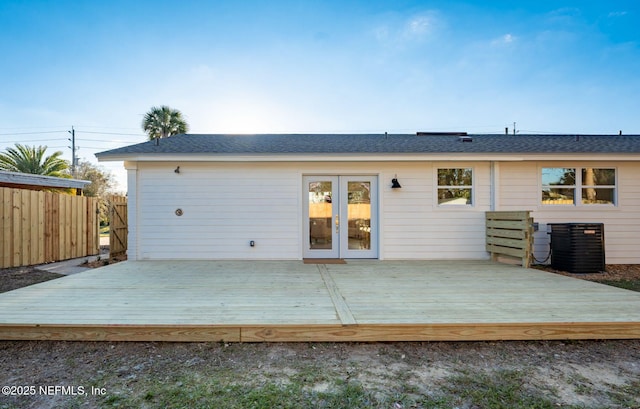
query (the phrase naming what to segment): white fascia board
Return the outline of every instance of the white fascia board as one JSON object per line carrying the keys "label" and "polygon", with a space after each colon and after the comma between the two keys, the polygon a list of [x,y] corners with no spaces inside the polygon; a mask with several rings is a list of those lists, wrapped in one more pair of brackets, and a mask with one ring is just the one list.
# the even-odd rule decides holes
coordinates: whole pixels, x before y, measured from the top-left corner
{"label": "white fascia board", "polygon": [[[640,161],[640,154],[634,153],[554,153],[545,153],[541,154],[532,154],[522,155],[522,161],[556,161],[560,160],[583,161]],[[493,156],[493,160],[498,161],[504,160],[499,156]]]}
{"label": "white fascia board", "polygon": [[[413,154],[288,154],[267,154],[245,155],[219,154],[157,154],[122,156],[112,156],[99,158],[99,161],[125,161],[125,163],[142,162],[369,162],[373,161],[382,162],[424,161],[471,160],[485,161],[496,159],[494,155],[480,154],[471,154],[415,153]],[[523,157],[510,155],[499,160],[523,160]]]}
{"label": "white fascia board", "polygon": [[498,153],[494,154],[478,153],[420,153],[398,154],[337,154],[265,154],[245,155],[223,154],[158,154],[114,155],[98,157],[98,161],[124,161],[128,163],[137,162],[302,162],[358,162],[363,161],[370,162],[374,161],[380,162],[443,161],[533,161],[574,160],[640,161],[640,154],[557,153],[529,154],[516,154]]}

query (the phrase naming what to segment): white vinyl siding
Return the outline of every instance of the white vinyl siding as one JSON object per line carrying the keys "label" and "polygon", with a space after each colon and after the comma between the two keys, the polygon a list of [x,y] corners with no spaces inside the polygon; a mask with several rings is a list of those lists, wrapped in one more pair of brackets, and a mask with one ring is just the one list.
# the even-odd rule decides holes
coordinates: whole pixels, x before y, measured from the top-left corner
{"label": "white vinyl siding", "polygon": [[[129,175],[130,235],[129,254],[132,259],[301,259],[303,242],[302,179],[304,175],[376,175],[378,180],[379,228],[379,257],[383,259],[485,259],[485,212],[491,210],[491,168],[489,162],[460,161],[366,162],[200,162],[162,163],[148,162],[128,163]],[[640,177],[640,164],[631,162],[499,162],[495,167],[497,175],[496,210],[529,210],[541,229],[535,235],[535,255],[539,260],[549,252],[546,224],[568,222],[604,222],[607,263],[640,263]],[[572,167],[579,168],[616,168],[616,205],[543,206],[540,199],[541,184],[540,171],[542,167]],[[473,206],[439,206],[437,198],[437,168],[473,168]],[[391,181],[396,175],[403,188],[391,189]],[[174,215],[177,208],[183,209],[183,217]],[[255,248],[249,245],[250,240],[255,240]],[[180,174],[173,172],[180,165]]]}
{"label": "white vinyl siding", "polygon": [[[539,225],[539,231],[534,234],[534,253],[538,260],[545,258],[549,250],[549,236],[547,232],[547,223],[604,223],[606,262],[610,264],[625,264],[640,263],[640,198],[640,164],[632,162],[586,162],[582,161],[570,162],[558,162],[504,162],[500,163],[499,182],[500,187],[499,198],[500,207],[495,210],[530,210],[534,219]],[[616,205],[581,205],[575,206],[547,205],[541,204],[540,193],[542,187],[541,176],[541,168],[576,168],[576,172],[581,172],[581,168],[615,168],[617,181],[616,190]]]}
{"label": "white vinyl siding", "polygon": [[[490,175],[488,163],[461,162],[423,162],[417,163],[388,165],[393,171],[379,179],[390,181],[394,173],[398,174],[402,189],[392,189],[388,186],[384,186],[379,190],[383,193],[381,211],[383,218],[382,245],[383,257],[389,259],[484,259],[488,257],[485,251],[485,229],[484,212],[490,209]],[[474,206],[439,206],[437,198],[437,168],[472,168],[474,172]]]}
{"label": "white vinyl siding", "polygon": [[[333,163],[293,162],[289,163],[138,163],[136,193],[138,207],[136,225],[131,227],[138,245],[129,250],[133,259],[302,259],[303,228],[302,203],[302,176],[307,175],[378,175],[379,233],[379,257],[389,259],[487,259],[484,248],[484,211],[490,210],[489,165],[484,163],[463,163],[454,167],[474,167],[475,206],[438,207],[435,198],[434,168],[451,167],[450,163],[413,162],[409,163]],[[403,188],[391,190],[391,180],[397,175]],[[183,209],[183,216],[174,215],[177,208]],[[251,240],[255,241],[255,247],[248,246]],[[180,165],[180,174],[173,172]]]}
{"label": "white vinyl siding", "polygon": [[[248,169],[246,165],[224,164],[213,164],[209,165],[180,163],[180,174],[172,172],[178,164],[168,165],[138,164],[138,227],[139,242],[138,255],[140,259],[291,259],[296,258],[300,245],[298,238],[300,228],[298,200],[299,196],[297,174],[266,164],[254,165]],[[175,212],[178,208],[183,210],[183,215],[178,217]],[[248,246],[251,240],[255,240],[255,247]]]}

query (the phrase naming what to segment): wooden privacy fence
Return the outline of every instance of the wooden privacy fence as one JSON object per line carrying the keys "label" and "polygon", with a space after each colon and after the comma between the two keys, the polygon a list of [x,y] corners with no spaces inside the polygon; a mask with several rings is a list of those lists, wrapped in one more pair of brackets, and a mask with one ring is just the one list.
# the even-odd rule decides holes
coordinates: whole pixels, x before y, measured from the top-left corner
{"label": "wooden privacy fence", "polygon": [[14,267],[38,264],[99,254],[98,206],[97,198],[11,188],[0,188],[0,202],[2,206],[0,222],[0,268]]}
{"label": "wooden privacy fence", "polygon": [[127,220],[128,216],[127,211],[127,198],[123,196],[111,196],[110,199],[110,250],[110,256],[113,257],[126,254],[127,248],[127,243],[128,229]]}
{"label": "wooden privacy fence", "polygon": [[520,259],[522,266],[526,268],[530,267],[533,252],[533,220],[530,216],[530,211],[494,211],[490,212],[486,212],[486,249],[491,255],[492,261],[497,261],[499,256],[505,256]]}

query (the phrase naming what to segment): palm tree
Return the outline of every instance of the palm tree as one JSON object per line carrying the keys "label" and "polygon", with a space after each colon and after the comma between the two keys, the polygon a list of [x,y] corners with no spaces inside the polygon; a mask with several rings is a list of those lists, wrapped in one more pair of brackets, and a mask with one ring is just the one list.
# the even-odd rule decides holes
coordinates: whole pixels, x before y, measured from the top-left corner
{"label": "palm tree", "polygon": [[64,177],[71,177],[67,172],[69,165],[67,161],[60,158],[63,153],[58,150],[51,155],[45,157],[47,146],[28,146],[16,144],[15,148],[7,148],[5,153],[0,153],[0,170],[49,176]]}
{"label": "palm tree", "polygon": [[182,133],[186,133],[188,129],[188,125],[182,116],[181,112],[166,106],[162,106],[160,107],[152,107],[151,109],[145,116],[142,123],[143,130],[148,134],[150,140],[157,138],[163,138]]}

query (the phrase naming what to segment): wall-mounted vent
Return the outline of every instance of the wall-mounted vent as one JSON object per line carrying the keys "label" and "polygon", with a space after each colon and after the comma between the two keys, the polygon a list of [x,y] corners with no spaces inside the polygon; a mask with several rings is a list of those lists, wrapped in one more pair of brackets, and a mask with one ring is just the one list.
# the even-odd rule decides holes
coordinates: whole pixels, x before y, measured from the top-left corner
{"label": "wall-mounted vent", "polygon": [[416,132],[417,137],[418,136],[468,136],[467,132]]}

